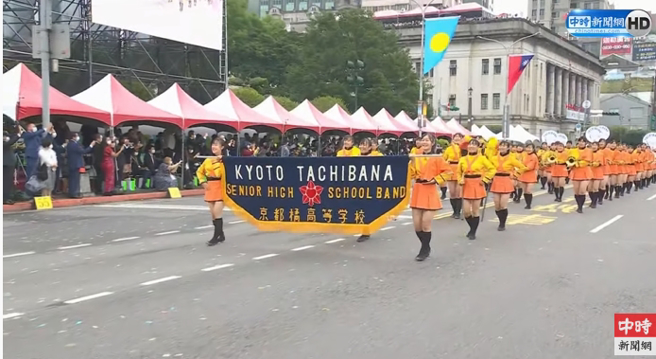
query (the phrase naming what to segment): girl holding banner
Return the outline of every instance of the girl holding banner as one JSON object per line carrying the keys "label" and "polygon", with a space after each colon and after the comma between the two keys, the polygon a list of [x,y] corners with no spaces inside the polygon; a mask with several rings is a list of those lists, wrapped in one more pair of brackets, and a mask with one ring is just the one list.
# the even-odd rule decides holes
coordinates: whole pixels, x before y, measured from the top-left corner
{"label": "girl holding banner", "polygon": [[222,181],[224,170],[222,159],[225,147],[225,142],[222,138],[218,137],[212,141],[211,150],[216,157],[206,158],[197,171],[196,175],[201,185],[205,191],[204,199],[208,204],[214,227],[214,233],[211,239],[206,243],[209,247],[225,241],[225,237],[223,229],[223,219],[222,217],[224,205],[223,198],[224,192]]}
{"label": "girl holding banner", "polygon": [[[375,140],[371,141],[373,140],[366,138],[360,142],[359,150],[361,156],[382,156],[382,154],[376,149],[376,145],[374,144]],[[371,235],[362,234],[357,240],[357,242],[363,242],[369,239]]]}
{"label": "girl holding banner", "polygon": [[411,176],[415,182],[412,189],[410,204],[415,232],[421,243],[421,249],[415,259],[418,261],[423,261],[429,256],[431,251],[430,244],[432,233],[432,221],[436,211],[442,208],[438,186],[443,184],[452,174],[450,166],[445,161],[442,157],[422,157],[421,154],[432,154],[435,141],[433,135],[427,134],[416,142],[418,146],[416,153],[417,157],[411,157],[409,170]]}

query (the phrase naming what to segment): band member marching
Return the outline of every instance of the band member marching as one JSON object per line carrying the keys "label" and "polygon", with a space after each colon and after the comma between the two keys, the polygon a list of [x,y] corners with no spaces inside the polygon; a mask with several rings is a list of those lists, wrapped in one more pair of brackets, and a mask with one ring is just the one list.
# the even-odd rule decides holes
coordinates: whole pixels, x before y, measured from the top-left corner
{"label": "band member marching", "polygon": [[626,189],[626,184],[628,176],[628,170],[627,161],[628,161],[626,149],[622,143],[617,146],[615,157],[615,161],[618,167],[618,174],[617,181],[615,198],[623,197]]}
{"label": "band member marching", "polygon": [[539,167],[539,160],[534,150],[535,149],[533,144],[527,144],[525,148],[525,153],[522,164],[525,168],[525,171],[519,175],[518,180],[519,189],[524,192],[524,199],[526,204],[525,209],[531,209],[533,195],[532,191],[533,187],[538,181],[537,171]]}
{"label": "band member marching", "polygon": [[453,136],[451,145],[444,151],[443,158],[450,166],[453,174],[451,178],[447,178],[447,185],[451,204],[453,211],[452,217],[458,219],[459,219],[463,203],[461,195],[462,189],[456,176],[459,162],[462,156],[462,151],[460,145],[463,139],[463,135],[456,132]]}
{"label": "band member marching", "polygon": [[223,190],[222,178],[224,171],[224,166],[222,160],[225,148],[225,141],[218,137],[212,141],[211,150],[216,157],[212,158],[206,158],[198,169],[196,173],[198,179],[205,192],[204,199],[208,204],[214,227],[214,233],[211,239],[206,243],[209,247],[225,241],[225,235],[223,231],[223,220],[222,216],[224,207],[223,197],[224,195]]}
{"label": "band member marching", "polygon": [[[364,138],[360,143],[359,149],[362,156],[382,156],[382,154],[376,150],[376,146],[372,143],[376,142],[368,138]],[[363,242],[369,239],[371,235],[366,235],[362,234],[357,240],[357,242]]]}
{"label": "band member marching", "polygon": [[[410,204],[415,232],[421,243],[421,247],[419,252],[415,259],[418,261],[424,261],[430,254],[431,250],[430,245],[432,234],[432,221],[435,215],[436,211],[442,208],[438,186],[446,181],[447,178],[451,178],[451,168],[442,157],[412,157],[410,163],[410,173],[415,182],[412,189]],[[427,134],[418,141],[418,150],[415,154],[432,154],[435,141],[433,135]]]}
{"label": "band member marching", "polygon": [[[513,198],[513,202],[520,203],[522,197],[523,191],[519,184],[518,174],[515,171],[511,172],[511,178],[512,178],[515,191],[511,196]],[[518,162],[523,163],[525,155],[525,149],[524,144],[520,143],[514,146],[515,150],[514,155],[515,158]]]}
{"label": "band member marching", "polygon": [[554,142],[556,150],[555,153],[555,162],[552,167],[552,171],[551,174],[554,187],[555,201],[558,202],[562,202],[562,197],[564,192],[564,188],[568,174],[567,165],[567,161],[569,156],[568,151],[565,150],[564,145],[559,141]]}
{"label": "band member marching", "polygon": [[591,166],[592,176],[589,185],[588,190],[591,201],[590,208],[596,208],[597,203],[602,204],[604,194],[605,190],[601,187],[604,180],[605,174],[604,174],[605,152],[599,148],[599,143],[593,142],[590,147],[593,152]]}
{"label": "band member marching", "polygon": [[494,165],[484,156],[479,154],[479,144],[477,140],[471,139],[467,147],[468,149],[468,155],[460,159],[457,169],[457,177],[462,187],[463,209],[463,214],[470,228],[467,238],[471,240],[476,239],[476,233],[479,223],[479,212],[481,204],[481,200],[486,197],[486,191],[485,187],[490,183],[496,171]]}
{"label": "band member marching", "polygon": [[354,141],[352,136],[351,135],[347,135],[343,137],[343,148],[337,152],[337,157],[345,157],[360,156],[361,154],[360,150],[359,148],[354,146]]}
{"label": "band member marching", "polygon": [[604,199],[608,199],[609,193],[612,188],[611,180],[612,172],[611,166],[613,153],[608,146],[605,139],[600,139],[598,143],[598,151],[602,152],[603,159],[603,163],[601,164],[603,175],[603,179],[600,184],[599,191],[603,193],[598,199],[598,203],[602,206]]}
{"label": "band member marching", "polygon": [[509,149],[510,144],[506,141],[501,141],[498,145],[498,154],[493,154],[489,145],[486,149],[486,153],[487,157],[493,165],[496,170],[490,187],[490,191],[493,195],[493,199],[495,207],[495,212],[499,220],[498,231],[504,231],[506,222],[508,215],[508,204],[510,196],[515,190],[510,174],[517,169],[524,170],[524,165],[511,155]]}
{"label": "band member marching", "polygon": [[637,145],[632,155],[635,165],[636,171],[636,175],[633,183],[634,183],[635,187],[635,191],[642,189],[641,182],[642,177],[644,174],[644,167],[643,163],[644,157],[642,153],[641,145]]}
{"label": "band member marching", "polygon": [[592,151],[586,147],[586,141],[584,137],[580,137],[577,142],[577,148],[571,149],[570,152],[570,156],[568,159],[568,166],[571,170],[570,177],[573,183],[573,190],[575,199],[578,206],[577,211],[579,213],[583,213],[583,206],[585,202],[589,183],[592,178],[592,172],[590,166],[593,159]]}
{"label": "band member marching", "polygon": [[550,170],[548,173],[546,164],[550,155],[550,151],[547,143],[542,141],[541,147],[536,153],[538,157],[540,166],[538,173],[539,181],[541,185],[541,189],[545,189],[548,181],[550,178]]}
{"label": "band member marching", "polygon": [[634,148],[628,144],[626,147],[626,163],[625,168],[626,166],[627,177],[625,185],[627,194],[630,194],[637,174],[636,168],[635,161],[637,157],[634,152]]}

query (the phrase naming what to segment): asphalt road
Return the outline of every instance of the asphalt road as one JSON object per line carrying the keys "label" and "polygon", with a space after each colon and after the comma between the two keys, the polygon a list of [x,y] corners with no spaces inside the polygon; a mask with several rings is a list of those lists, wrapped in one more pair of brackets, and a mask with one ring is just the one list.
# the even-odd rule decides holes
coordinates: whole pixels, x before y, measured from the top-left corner
{"label": "asphalt road", "polygon": [[[589,359],[610,358],[613,354],[613,312],[656,312],[655,253],[656,185],[581,214],[573,213],[571,190],[566,191],[565,202],[556,204],[549,194],[535,197],[533,211],[512,203],[507,232],[497,232],[494,211],[489,209],[476,241],[465,239],[466,222],[449,218],[434,220],[433,256],[423,264],[413,261],[419,247],[407,212],[364,243],[355,243],[355,237],[321,234],[260,233],[228,212],[226,216],[227,243],[209,249],[203,244],[211,234],[208,215],[201,198],[114,204],[4,215],[4,356],[14,359],[246,358],[250,359],[341,358],[383,359],[414,358],[474,358]],[[448,216],[448,208],[437,217]]]}

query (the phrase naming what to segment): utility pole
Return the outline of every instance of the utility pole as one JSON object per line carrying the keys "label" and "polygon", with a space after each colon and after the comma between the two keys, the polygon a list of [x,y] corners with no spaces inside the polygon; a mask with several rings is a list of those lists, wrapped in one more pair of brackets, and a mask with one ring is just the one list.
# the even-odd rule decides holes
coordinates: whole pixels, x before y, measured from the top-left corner
{"label": "utility pole", "polygon": [[361,76],[363,73],[365,67],[365,63],[360,60],[350,61],[350,59],[347,63],[347,67],[346,72],[347,74],[346,79],[348,84],[353,87],[353,91],[352,95],[354,98],[354,107],[353,112],[356,112],[358,108],[358,88],[364,85],[364,80]]}

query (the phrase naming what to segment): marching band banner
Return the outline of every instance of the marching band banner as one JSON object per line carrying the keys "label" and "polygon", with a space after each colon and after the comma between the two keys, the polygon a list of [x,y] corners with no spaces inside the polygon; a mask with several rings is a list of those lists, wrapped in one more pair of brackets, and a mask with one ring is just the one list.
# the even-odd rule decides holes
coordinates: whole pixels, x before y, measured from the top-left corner
{"label": "marching band banner", "polygon": [[408,169],[409,158],[405,156],[382,156],[378,157],[317,157],[309,158],[287,157],[223,157],[225,168],[225,202],[237,214],[263,231],[318,232],[336,232],[348,234],[370,234],[375,232],[391,219],[407,208],[409,197],[408,191],[410,180]]}

